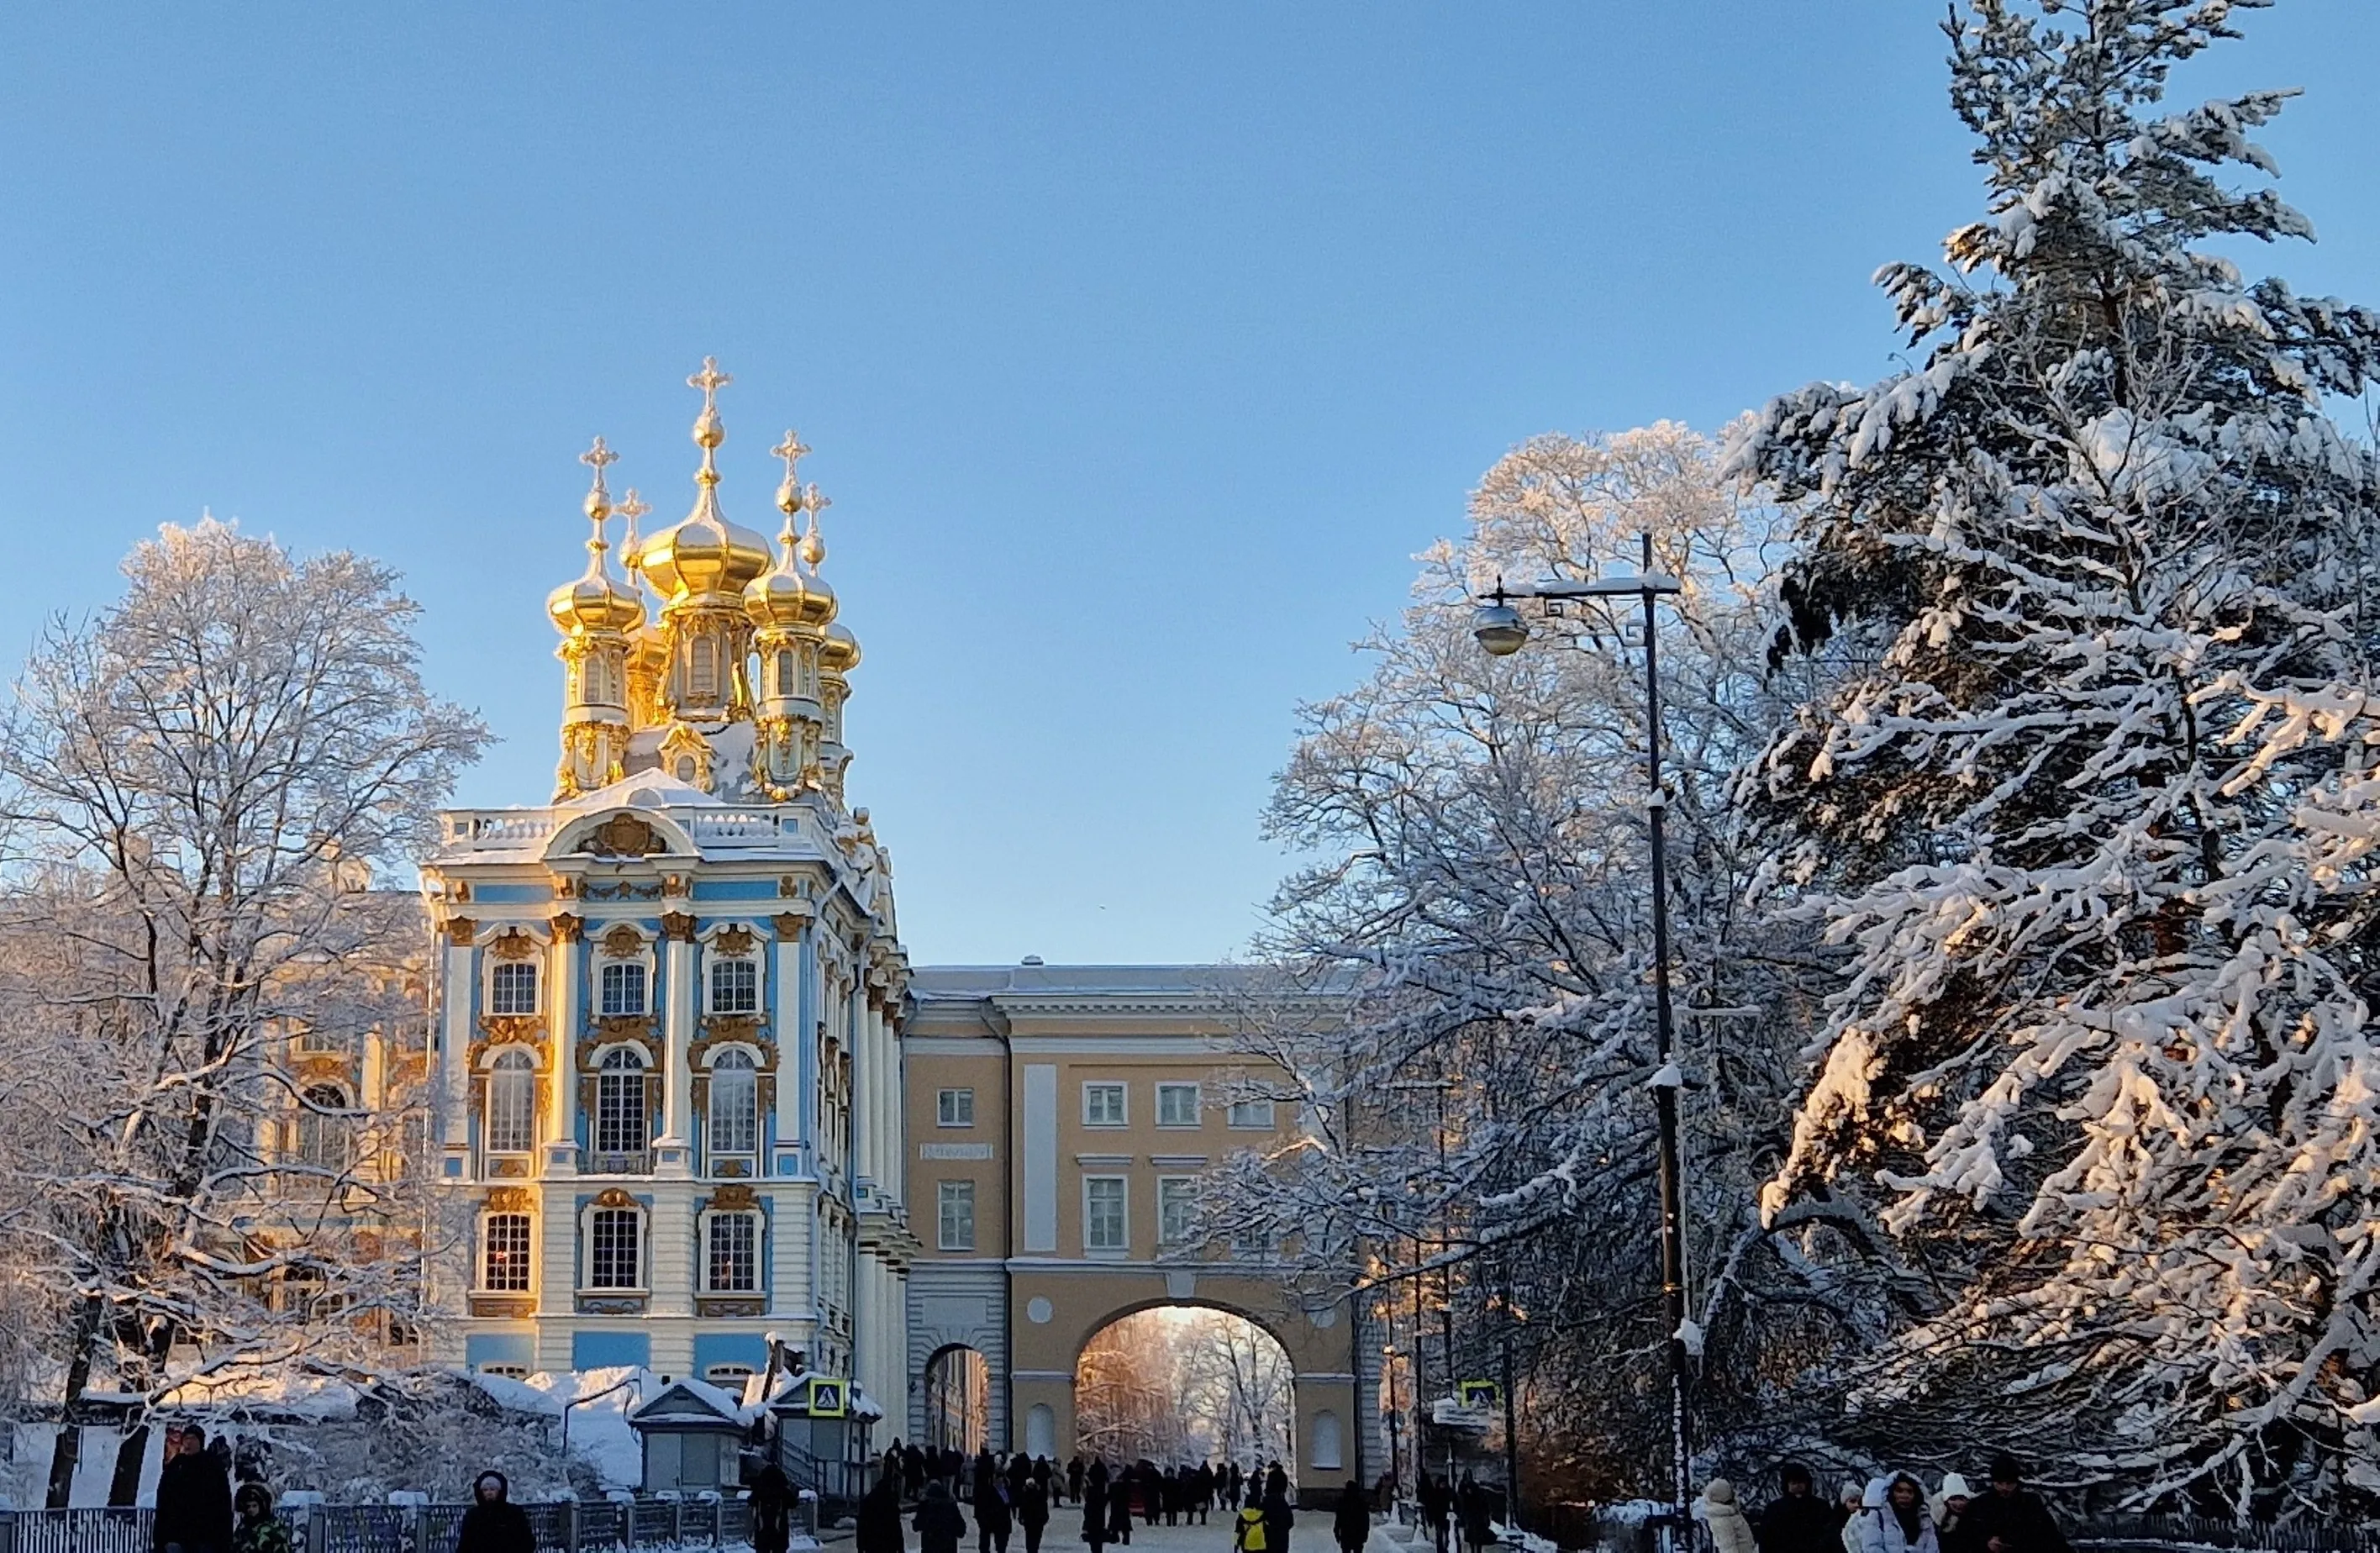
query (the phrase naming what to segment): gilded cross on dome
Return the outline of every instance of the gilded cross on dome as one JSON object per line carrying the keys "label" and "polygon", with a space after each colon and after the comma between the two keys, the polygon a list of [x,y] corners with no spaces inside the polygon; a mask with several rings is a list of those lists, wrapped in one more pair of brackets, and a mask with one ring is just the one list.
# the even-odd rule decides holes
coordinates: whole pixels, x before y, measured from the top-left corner
{"label": "gilded cross on dome", "polygon": [[718,389],[733,382],[732,377],[719,370],[715,357],[706,357],[700,370],[687,379],[687,384],[703,392],[707,408],[715,408],[715,395]]}
{"label": "gilded cross on dome", "polygon": [[813,450],[800,442],[796,431],[788,429],[783,441],[770,451],[784,462],[784,478],[777,492],[776,504],[789,518],[801,507],[801,493],[797,474],[799,460]]}
{"label": "gilded cross on dome", "polygon": [[593,478],[585,504],[587,516],[600,527],[607,516],[613,510],[610,504],[605,478],[605,468],[619,457],[600,435],[595,437],[589,449],[579,456],[579,461],[590,467]]}
{"label": "gilded cross on dome", "polygon": [[813,481],[805,490],[801,504],[808,512],[808,527],[801,545],[800,557],[814,572],[828,553],[820,531],[820,517],[822,510],[832,504],[832,499],[824,495]]}

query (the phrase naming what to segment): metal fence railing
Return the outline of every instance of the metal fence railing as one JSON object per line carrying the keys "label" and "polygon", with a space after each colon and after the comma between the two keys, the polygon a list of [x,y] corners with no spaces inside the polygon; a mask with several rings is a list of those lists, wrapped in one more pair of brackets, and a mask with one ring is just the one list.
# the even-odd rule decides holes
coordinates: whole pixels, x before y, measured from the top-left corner
{"label": "metal fence railing", "polygon": [[2380,1526],[2310,1522],[2239,1522],[2168,1514],[2100,1515],[2068,1529],[2076,1547],[2111,1550],[2173,1547],[2180,1545],[2276,1553],[2380,1553]]}
{"label": "metal fence railing", "polygon": [[[751,1539],[751,1507],[741,1498],[639,1499],[632,1501],[534,1503],[523,1505],[540,1549],[561,1553],[613,1553],[616,1550],[653,1548],[702,1549],[748,1544]],[[299,1506],[283,1514],[296,1553],[447,1553],[455,1545],[466,1504]],[[153,1511],[141,1508],[0,1511],[0,1553],[153,1553]]]}

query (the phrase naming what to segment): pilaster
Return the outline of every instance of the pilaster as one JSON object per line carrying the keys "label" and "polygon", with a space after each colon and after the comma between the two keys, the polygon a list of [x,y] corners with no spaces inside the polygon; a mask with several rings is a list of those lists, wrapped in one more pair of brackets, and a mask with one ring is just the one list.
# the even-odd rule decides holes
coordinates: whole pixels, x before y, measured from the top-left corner
{"label": "pilaster", "polygon": [[665,991],[663,1031],[663,1115],[662,1137],[655,1144],[655,1175],[683,1179],[692,1174],[691,1049],[698,1007],[693,916],[674,910],[663,914],[663,977]]}

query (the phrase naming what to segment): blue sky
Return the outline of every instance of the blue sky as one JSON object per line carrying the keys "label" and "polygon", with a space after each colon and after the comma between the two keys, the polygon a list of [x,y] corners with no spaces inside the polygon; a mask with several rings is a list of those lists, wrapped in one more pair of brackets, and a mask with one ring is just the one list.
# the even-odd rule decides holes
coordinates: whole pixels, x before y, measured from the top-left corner
{"label": "blue sky", "polygon": [[[710,352],[738,380],[723,395],[729,512],[767,529],[776,433],[798,425],[832,507],[828,572],[866,649],[852,714],[853,788],[895,855],[905,938],[920,961],[1204,959],[1244,943],[1283,863],[1257,827],[1297,704],[1361,673],[1346,644],[1402,602],[1416,550],[1460,525],[1464,492],[1500,452],[1528,435],[1682,419],[1705,428],[1805,379],[1876,376],[1895,343],[1867,276],[1885,259],[1933,257],[1941,233],[1977,212],[1977,176],[1949,112],[1933,0],[1562,6],[11,6],[0,18],[0,523],[23,570],[0,599],[0,659],[16,660],[45,611],[89,609],[115,590],[115,561],[141,535],[207,507],[306,549],[350,545],[395,563],[421,603],[432,682],[481,710],[505,741],[460,784],[464,803],[540,802],[551,783],[558,673],[540,600],[579,564],[580,448],[600,431],[665,521],[690,499],[689,371]],[[2362,0],[2288,0],[2190,70],[2180,95],[2283,84],[2309,91],[2267,138],[2323,243],[2274,256],[2301,289],[2380,298],[2380,177],[2373,155],[2380,8]]]}

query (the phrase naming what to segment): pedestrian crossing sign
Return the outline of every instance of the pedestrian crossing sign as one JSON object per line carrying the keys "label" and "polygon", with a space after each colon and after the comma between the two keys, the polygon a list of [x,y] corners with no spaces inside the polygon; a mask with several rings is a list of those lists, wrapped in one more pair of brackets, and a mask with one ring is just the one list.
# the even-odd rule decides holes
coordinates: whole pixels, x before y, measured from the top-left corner
{"label": "pedestrian crossing sign", "polygon": [[1491,1410],[1499,1405],[1501,1400],[1500,1388],[1497,1382],[1487,1380],[1464,1380],[1458,1384],[1458,1401],[1463,1409]]}
{"label": "pedestrian crossing sign", "polygon": [[812,1418],[831,1418],[845,1416],[848,1411],[847,1383],[844,1380],[812,1376],[808,1382],[807,1413]]}

